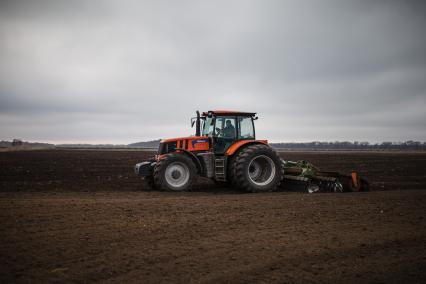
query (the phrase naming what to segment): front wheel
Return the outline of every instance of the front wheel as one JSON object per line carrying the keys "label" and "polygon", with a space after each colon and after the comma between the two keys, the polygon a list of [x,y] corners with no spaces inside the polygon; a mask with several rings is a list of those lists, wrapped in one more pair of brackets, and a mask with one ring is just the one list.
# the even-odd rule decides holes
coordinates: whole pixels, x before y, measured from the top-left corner
{"label": "front wheel", "polygon": [[156,187],[163,190],[170,191],[186,191],[191,188],[195,178],[196,172],[196,168],[192,160],[188,157],[183,154],[170,154],[158,161],[154,169],[154,182]]}
{"label": "front wheel", "polygon": [[282,164],[280,158],[272,148],[266,145],[260,144],[249,146],[241,150],[236,156],[233,167],[234,174],[233,178],[236,186],[248,192],[262,192],[275,190],[279,185],[283,176]]}

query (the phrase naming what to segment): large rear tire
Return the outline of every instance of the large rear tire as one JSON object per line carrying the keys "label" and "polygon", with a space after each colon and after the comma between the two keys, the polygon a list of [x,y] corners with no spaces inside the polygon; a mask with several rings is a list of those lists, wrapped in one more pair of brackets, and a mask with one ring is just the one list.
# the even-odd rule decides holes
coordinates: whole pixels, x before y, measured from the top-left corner
{"label": "large rear tire", "polygon": [[227,179],[232,187],[237,188],[238,188],[237,183],[235,177],[235,160],[237,155],[238,157],[238,153],[229,158],[228,164]]}
{"label": "large rear tire", "polygon": [[283,170],[281,160],[275,151],[269,146],[262,144],[257,144],[248,146],[240,151],[235,158],[233,169],[234,174],[232,178],[236,186],[241,189],[248,192],[266,192],[275,190],[281,182],[283,175]]}
{"label": "large rear tire", "polygon": [[154,183],[156,188],[167,191],[186,191],[190,190],[193,184],[195,178],[196,172],[196,167],[191,159],[183,154],[178,154],[176,153],[167,155],[159,161],[157,163],[154,168]]}

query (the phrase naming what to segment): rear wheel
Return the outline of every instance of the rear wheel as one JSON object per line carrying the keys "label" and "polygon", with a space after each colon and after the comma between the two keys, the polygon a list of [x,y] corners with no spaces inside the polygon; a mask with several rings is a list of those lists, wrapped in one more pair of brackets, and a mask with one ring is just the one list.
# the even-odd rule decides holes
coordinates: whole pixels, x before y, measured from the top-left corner
{"label": "rear wheel", "polygon": [[235,175],[235,158],[237,155],[237,154],[229,158],[228,165],[227,175],[227,179],[232,187],[238,187],[236,182]]}
{"label": "rear wheel", "polygon": [[195,178],[196,171],[196,167],[191,159],[183,154],[170,154],[158,161],[154,169],[154,183],[156,187],[163,190],[172,191],[185,191],[189,190],[192,186],[193,182]]}
{"label": "rear wheel", "polygon": [[280,158],[272,148],[266,145],[261,144],[249,146],[243,149],[237,154],[233,167],[234,176],[232,177],[236,186],[248,192],[262,192],[275,190],[280,183],[283,175]]}

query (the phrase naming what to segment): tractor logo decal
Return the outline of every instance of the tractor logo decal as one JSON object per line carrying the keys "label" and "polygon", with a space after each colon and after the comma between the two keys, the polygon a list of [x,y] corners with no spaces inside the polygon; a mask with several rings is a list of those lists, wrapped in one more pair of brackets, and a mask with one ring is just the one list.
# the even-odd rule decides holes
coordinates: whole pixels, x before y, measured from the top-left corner
{"label": "tractor logo decal", "polygon": [[195,140],[191,141],[192,143],[192,147],[195,147],[196,144],[201,143],[206,143],[209,141],[205,139],[201,139],[203,140]]}

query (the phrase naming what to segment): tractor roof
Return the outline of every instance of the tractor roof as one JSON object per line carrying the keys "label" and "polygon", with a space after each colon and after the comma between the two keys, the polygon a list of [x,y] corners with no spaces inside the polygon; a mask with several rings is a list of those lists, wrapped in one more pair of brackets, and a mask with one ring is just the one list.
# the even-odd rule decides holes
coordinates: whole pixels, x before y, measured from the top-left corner
{"label": "tractor roof", "polygon": [[222,110],[209,110],[211,111],[203,112],[203,116],[207,116],[209,113],[216,116],[231,116],[235,115],[236,116],[248,116],[252,117],[256,115],[256,113],[254,112],[244,112],[240,111]]}

